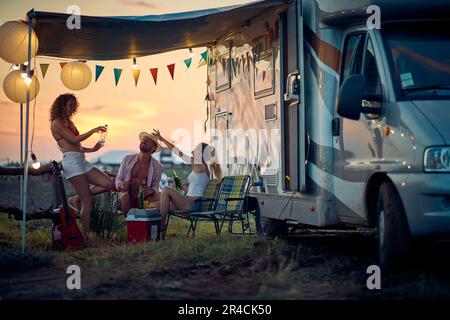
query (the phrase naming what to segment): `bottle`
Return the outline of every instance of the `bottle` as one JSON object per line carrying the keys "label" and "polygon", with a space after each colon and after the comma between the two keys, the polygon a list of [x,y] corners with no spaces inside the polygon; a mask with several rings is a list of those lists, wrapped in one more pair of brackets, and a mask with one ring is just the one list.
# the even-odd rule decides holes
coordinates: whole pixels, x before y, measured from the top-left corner
{"label": "bottle", "polygon": [[98,143],[99,144],[104,145],[105,143],[106,138],[108,129],[108,125],[106,123],[105,125],[106,131],[102,132],[101,131],[100,137]]}
{"label": "bottle", "polygon": [[176,173],[175,170],[172,170],[173,176],[173,182],[174,180],[176,190],[179,191],[183,188],[181,188],[181,183],[179,178]]}
{"label": "bottle", "polygon": [[146,185],[146,179],[144,179],[143,178],[142,183],[139,189],[138,198],[138,205],[139,209],[143,209],[144,207],[144,201],[145,199],[144,192]]}

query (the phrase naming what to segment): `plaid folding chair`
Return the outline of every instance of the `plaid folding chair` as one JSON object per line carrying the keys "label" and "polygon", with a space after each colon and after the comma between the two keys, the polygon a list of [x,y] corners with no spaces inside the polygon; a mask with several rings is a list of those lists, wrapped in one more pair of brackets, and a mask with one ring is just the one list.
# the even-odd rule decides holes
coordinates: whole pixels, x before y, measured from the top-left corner
{"label": "plaid folding chair", "polygon": [[[215,179],[209,181],[207,186],[205,190],[204,196],[198,199],[194,200],[200,211],[209,211],[213,209],[217,200],[217,196],[220,188],[221,182]],[[175,217],[183,219],[189,221],[190,225],[187,234],[188,238],[192,230],[194,236],[195,234],[195,230],[193,226],[194,219],[190,215],[195,211],[189,210],[177,210],[175,211],[169,211],[167,217],[165,230],[163,230],[163,240],[165,237],[166,233],[169,223],[171,217]],[[216,231],[218,226],[215,225]]]}
{"label": "plaid folding chair", "polygon": [[213,210],[192,213],[190,217],[194,220],[192,226],[194,233],[196,228],[197,223],[201,221],[212,221],[216,227],[216,234],[220,235],[224,223],[228,221],[228,231],[232,233],[233,222],[240,221],[242,226],[242,234],[244,235],[249,225],[248,221],[245,223],[244,210],[245,204],[251,184],[251,176],[245,175],[243,176],[229,176],[223,178],[215,206]]}

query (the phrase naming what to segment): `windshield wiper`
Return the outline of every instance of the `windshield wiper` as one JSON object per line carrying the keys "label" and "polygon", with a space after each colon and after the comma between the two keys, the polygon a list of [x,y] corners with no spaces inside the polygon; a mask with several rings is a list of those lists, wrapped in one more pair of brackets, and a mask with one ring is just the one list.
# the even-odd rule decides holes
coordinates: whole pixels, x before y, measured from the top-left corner
{"label": "windshield wiper", "polygon": [[446,89],[450,90],[450,85],[443,85],[435,84],[437,85],[424,86],[418,87],[406,88],[402,89],[402,92],[406,94],[413,92],[430,90],[439,89]]}

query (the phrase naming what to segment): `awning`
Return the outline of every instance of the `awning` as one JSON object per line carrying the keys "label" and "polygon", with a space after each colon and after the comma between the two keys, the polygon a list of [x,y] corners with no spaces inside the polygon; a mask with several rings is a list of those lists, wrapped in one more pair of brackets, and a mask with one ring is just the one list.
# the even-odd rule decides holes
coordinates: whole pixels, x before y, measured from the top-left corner
{"label": "awning", "polygon": [[178,49],[200,47],[212,45],[219,39],[241,28],[248,21],[264,12],[287,6],[285,0],[265,0],[242,5],[162,15],[110,17],[81,16],[81,29],[69,30],[66,25],[69,14],[42,12],[35,12],[34,28],[39,40],[39,49],[36,55],[91,60],[116,60],[150,55]]}

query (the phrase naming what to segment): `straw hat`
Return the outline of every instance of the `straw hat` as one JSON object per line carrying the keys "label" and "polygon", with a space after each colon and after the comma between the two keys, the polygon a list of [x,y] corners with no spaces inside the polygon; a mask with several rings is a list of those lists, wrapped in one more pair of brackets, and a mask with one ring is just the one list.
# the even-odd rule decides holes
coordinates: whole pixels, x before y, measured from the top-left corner
{"label": "straw hat", "polygon": [[159,152],[162,148],[163,147],[159,144],[158,139],[155,135],[147,133],[148,132],[141,132],[139,135],[139,139],[141,142],[144,137],[151,139],[156,144],[157,148],[155,151],[155,152]]}

